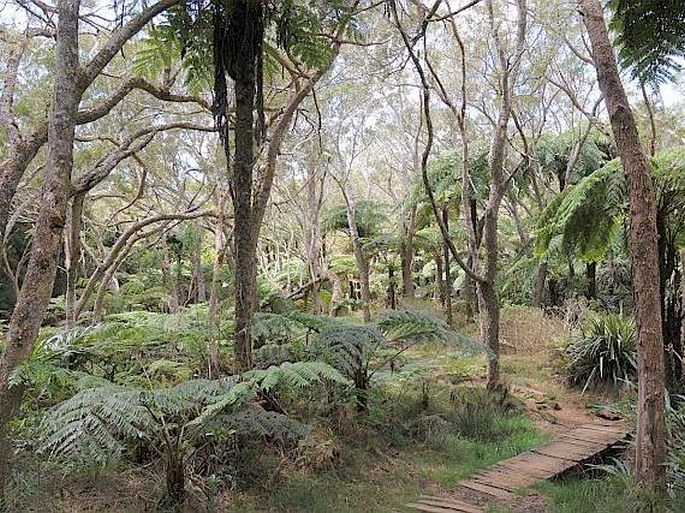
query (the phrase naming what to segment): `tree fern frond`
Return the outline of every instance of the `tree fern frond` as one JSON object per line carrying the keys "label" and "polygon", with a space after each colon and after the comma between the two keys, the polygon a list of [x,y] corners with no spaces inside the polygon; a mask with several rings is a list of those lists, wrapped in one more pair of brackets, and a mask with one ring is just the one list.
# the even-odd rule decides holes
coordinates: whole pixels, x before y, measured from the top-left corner
{"label": "tree fern frond", "polygon": [[304,388],[323,381],[327,381],[340,384],[349,384],[349,381],[337,370],[330,365],[319,361],[313,361],[311,362],[286,362],[278,366],[273,366],[266,369],[258,369],[244,373],[244,378],[251,384],[258,388],[267,392],[279,386],[284,385],[293,388]]}
{"label": "tree fern frond", "polygon": [[385,312],[378,317],[376,323],[388,342],[400,341],[409,343],[420,342],[438,342],[445,343],[451,339],[451,335],[449,327],[444,321],[433,316],[423,312],[406,310],[402,311],[393,310]]}
{"label": "tree fern frond", "polygon": [[369,358],[384,341],[383,333],[374,325],[347,325],[345,326],[334,326],[325,330],[320,334],[316,350],[320,358],[348,376],[352,378]]}
{"label": "tree fern frond", "polygon": [[276,412],[268,411],[256,406],[252,406],[230,414],[217,417],[215,424],[223,429],[227,429],[235,434],[243,436],[254,436],[283,445],[293,445],[308,435],[312,431],[309,427],[290,417]]}

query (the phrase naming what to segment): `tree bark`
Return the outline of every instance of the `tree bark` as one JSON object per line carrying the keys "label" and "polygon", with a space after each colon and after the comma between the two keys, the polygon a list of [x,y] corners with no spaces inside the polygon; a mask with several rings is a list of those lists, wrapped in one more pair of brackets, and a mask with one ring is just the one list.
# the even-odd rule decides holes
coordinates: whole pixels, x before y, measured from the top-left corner
{"label": "tree bark", "polygon": [[21,400],[21,391],[11,387],[9,382],[12,372],[29,358],[51,295],[57,270],[58,259],[61,252],[73,162],[73,147],[76,118],[80,97],[77,85],[79,69],[78,44],[78,28],[79,0],[57,0],[58,19],[57,23],[53,94],[53,101],[48,130],[48,153],[45,166],[45,180],[42,190],[42,197],[28,266],[16,304],[10,320],[5,340],[5,347],[0,364],[0,444],[0,510],[5,508],[5,487],[8,479],[11,450],[11,441],[9,435],[9,423]]}
{"label": "tree bark", "polygon": [[486,387],[490,390],[495,390],[499,385],[500,378],[499,355],[499,327],[500,314],[499,301],[494,286],[490,283],[479,283],[478,290],[478,295],[480,307],[481,323],[481,334],[483,341],[488,347],[490,352],[487,359],[486,382]]}
{"label": "tree bark", "polygon": [[402,280],[403,286],[403,296],[407,298],[415,298],[415,289],[413,277],[414,245],[413,240],[416,229],[416,206],[412,206],[407,219],[405,219],[404,234],[401,246]]}
{"label": "tree bark", "polygon": [[434,261],[436,265],[436,269],[433,289],[434,289],[433,295],[433,299],[439,301],[441,306],[444,308],[445,295],[445,291],[443,275],[444,273],[442,257],[440,253],[436,253],[434,256]]}
{"label": "tree bark", "polygon": [[537,308],[541,307],[545,292],[545,286],[548,269],[548,265],[547,262],[543,262],[536,267],[536,268],[533,286],[533,293],[531,301],[531,306]]}
{"label": "tree bark", "polygon": [[69,210],[68,223],[68,230],[65,247],[65,259],[67,276],[66,301],[66,325],[68,329],[73,328],[78,320],[75,315],[76,309],[76,286],[78,278],[79,263],[81,252],[81,243],[80,238],[85,197],[86,193],[79,193],[72,198],[71,207]]}
{"label": "tree bark", "polygon": [[[444,313],[446,322],[451,326],[453,321],[452,316],[452,299],[453,287],[451,275],[450,256],[449,247],[443,241],[443,248],[444,270],[445,274],[444,281]],[[443,208],[443,221],[447,229],[449,230],[449,208]]]}
{"label": "tree bark", "polygon": [[185,488],[185,477],[183,456],[180,452],[180,448],[176,447],[170,447],[166,449],[168,452],[165,459],[167,495],[172,511],[179,511],[180,506],[184,502],[186,493]]}
{"label": "tree bark", "polygon": [[194,242],[191,252],[192,277],[195,285],[195,299],[197,303],[203,303],[207,301],[206,283],[201,258],[203,240],[201,228],[197,223],[196,228],[198,232],[197,238]]}
{"label": "tree bark", "polygon": [[321,224],[320,217],[323,201],[325,174],[318,180],[313,163],[308,166],[308,174],[306,187],[307,199],[307,213],[305,227],[305,248],[309,275],[312,285],[310,290],[311,300],[310,310],[317,315],[322,313],[322,306],[320,294],[322,269]]}
{"label": "tree bark", "polygon": [[214,228],[214,258],[210,288],[208,312],[208,318],[211,334],[208,343],[208,374],[210,378],[218,378],[221,374],[219,349],[218,348],[218,342],[221,335],[220,328],[220,302],[221,270],[223,265],[226,252],[226,241],[224,240],[225,220],[226,192],[221,185],[218,191],[218,208],[216,222]]}
{"label": "tree bark", "polygon": [[185,220],[194,219],[205,216],[211,215],[214,213],[205,209],[201,211],[187,212],[179,214],[161,214],[146,218],[135,223],[124,232],[117,240],[103,262],[98,266],[89,279],[76,305],[76,310],[75,314],[76,318],[82,313],[93,292],[98,285],[105,286],[109,282],[103,282],[102,280],[112,266],[116,266],[118,261],[129,251],[136,242],[149,236],[163,228],[165,225],[161,225],[145,232],[141,232],[145,227],[157,223],[174,220]]}
{"label": "tree bark", "polygon": [[587,299],[595,299],[596,297],[597,284],[596,281],[596,270],[597,266],[596,262],[587,262],[586,265],[587,294]]}
{"label": "tree bark", "polygon": [[[9,157],[0,164],[0,240],[4,237],[13,199],[22,178],[28,166],[48,139],[50,119],[37,127],[25,141],[12,149]],[[144,9],[137,15],[113,32],[105,44],[85,67],[75,70],[76,93],[80,100],[86,90],[100,74],[113,57],[117,55],[126,42],[136,35],[150,20],[173,5],[177,4],[180,0],[162,0]],[[184,97],[176,97],[153,87],[141,80],[126,82],[112,97],[92,108],[77,112],[75,119],[75,124],[86,124],[97,120],[108,114],[129,92],[136,88],[144,89],[154,96],[180,102],[191,101],[195,102],[198,98]]]}
{"label": "tree bark", "polygon": [[527,11],[526,0],[517,0],[518,28],[516,54],[512,59],[506,55],[500,39],[499,28],[495,19],[492,2],[488,2],[489,15],[502,75],[500,82],[501,87],[499,112],[490,148],[488,159],[490,171],[490,187],[488,199],[483,217],[483,242],[485,253],[482,265],[482,273],[484,280],[478,283],[478,289],[481,319],[481,335],[490,350],[488,359],[486,385],[489,390],[495,390],[499,385],[499,302],[495,287],[499,249],[498,236],[498,222],[500,207],[505,191],[506,183],[504,177],[508,124],[511,116],[513,91],[518,73],[520,61],[524,50],[527,21]]}
{"label": "tree bark", "polygon": [[235,83],[236,114],[235,127],[235,155],[233,167],[233,196],[235,223],[234,230],[235,290],[235,356],[236,370],[240,372],[250,369],[253,365],[251,334],[251,324],[256,305],[256,242],[252,239],[253,226],[252,205],[254,158],[254,108],[256,91],[254,69]]}
{"label": "tree bark", "polygon": [[[476,314],[479,314],[479,309],[476,290],[477,288],[476,281],[467,275],[464,276],[463,293],[463,297],[466,308],[466,317],[468,321],[473,321]],[[473,259],[470,254],[466,261],[467,266],[472,269],[473,267]]]}
{"label": "tree bark", "polygon": [[591,44],[599,84],[609,115],[613,133],[619,153],[628,185],[630,202],[630,247],[633,276],[633,288],[638,335],[638,416],[637,421],[635,478],[638,484],[657,493],[665,493],[665,432],[664,361],[659,290],[659,267],[655,200],[651,174],[641,145],[637,128],[621,79],[599,0],[580,0],[579,5]]}
{"label": "tree bark", "polygon": [[369,265],[363,250],[361,240],[358,233],[356,222],[356,217],[354,204],[350,201],[346,193],[344,193],[347,209],[347,218],[356,262],[359,274],[360,282],[360,292],[362,303],[362,310],[363,320],[366,324],[371,321],[370,308],[371,297],[370,293],[369,272]]}
{"label": "tree bark", "polygon": [[397,300],[395,277],[395,268],[391,263],[388,267],[388,300],[387,304],[389,309],[395,310],[397,307]]}
{"label": "tree bark", "polygon": [[[162,266],[161,264],[163,281],[168,293],[168,305],[170,313],[177,314],[180,310],[180,297],[177,276],[180,272],[178,269],[174,272],[172,257],[169,250],[166,233],[164,234],[162,240]],[[101,290],[107,287],[109,281],[102,281]]]}

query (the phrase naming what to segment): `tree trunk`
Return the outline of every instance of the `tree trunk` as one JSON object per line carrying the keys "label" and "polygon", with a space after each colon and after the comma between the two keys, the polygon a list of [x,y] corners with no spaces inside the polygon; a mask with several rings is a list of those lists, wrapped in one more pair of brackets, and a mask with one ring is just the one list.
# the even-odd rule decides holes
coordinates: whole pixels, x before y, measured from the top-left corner
{"label": "tree trunk", "polygon": [[49,148],[44,168],[45,180],[42,190],[42,197],[28,266],[16,304],[10,320],[0,367],[0,460],[0,510],[5,507],[4,492],[9,475],[9,457],[11,453],[11,440],[9,436],[9,423],[21,400],[21,391],[10,386],[9,380],[13,371],[29,358],[52,293],[63,237],[73,161],[73,149],[75,121],[80,95],[77,87],[78,59],[78,24],[79,0],[57,0],[58,19],[57,23],[52,112],[50,116],[48,134]]}
{"label": "tree trunk", "polygon": [[43,127],[36,131],[29,139],[21,143],[18,148],[11,148],[12,153],[9,158],[4,161],[0,165],[0,241],[5,237],[5,230],[10,217],[11,207],[12,202],[25,171],[45,142],[47,137],[47,130]]}
{"label": "tree trunk", "polygon": [[[443,242],[443,247],[444,269],[445,274],[444,283],[444,313],[446,322],[451,326],[452,324],[452,297],[453,287],[451,275],[450,260],[450,253],[448,245]],[[449,231],[449,212],[446,207],[443,211],[443,222]]]}
{"label": "tree trunk", "polygon": [[[181,304],[177,277],[179,271],[175,272],[167,241],[166,233],[162,240],[162,275],[164,284],[168,292],[169,297],[168,302],[169,311],[175,314],[179,313]],[[108,287],[108,281],[103,281],[100,289]]]}
{"label": "tree trunk", "polygon": [[185,488],[185,477],[183,459],[182,455],[172,448],[168,448],[169,453],[166,456],[166,482],[168,499],[171,507],[175,510],[184,502],[186,493]]}
{"label": "tree trunk", "polygon": [[78,320],[76,317],[76,286],[78,278],[78,270],[81,251],[80,237],[84,204],[86,193],[79,193],[73,197],[68,219],[68,232],[65,247],[65,259],[67,275],[66,304],[66,324],[68,329],[73,328],[76,324]]}
{"label": "tree trunk", "polygon": [[483,273],[486,279],[478,284],[478,292],[481,322],[481,335],[490,352],[488,356],[486,386],[490,390],[495,390],[499,385],[499,302],[495,288],[495,280],[497,272],[498,250],[498,237],[497,233],[498,223],[498,195],[496,189],[494,193],[491,184],[491,196],[484,224],[484,237],[485,255],[483,269]]}
{"label": "tree trunk", "polygon": [[208,342],[208,375],[210,379],[219,377],[221,373],[220,366],[220,358],[218,346],[218,342],[220,335],[220,301],[221,271],[224,261],[224,257],[226,253],[226,246],[224,238],[226,192],[221,185],[218,191],[218,208],[216,222],[214,228],[214,257],[210,290],[208,312],[208,318],[210,330],[210,339]]}
{"label": "tree trunk", "polygon": [[388,265],[388,307],[393,310],[397,309],[396,295],[395,272],[395,267],[392,265]]}
{"label": "tree trunk", "polygon": [[587,299],[595,299],[597,286],[596,281],[596,269],[597,265],[596,262],[587,262],[586,265],[587,294]]}
{"label": "tree trunk", "polygon": [[338,181],[338,183],[344,199],[346,207],[346,213],[350,235],[360,280],[360,294],[363,305],[362,309],[363,319],[365,323],[369,323],[371,319],[370,312],[370,303],[371,299],[369,277],[369,264],[363,251],[362,242],[357,229],[355,206],[353,201],[349,196],[344,184]]}
{"label": "tree trunk", "polygon": [[[680,251],[681,280],[680,285],[680,294],[681,318],[680,339],[678,342],[678,348],[680,357],[682,358],[685,347],[685,248]],[[683,362],[681,359],[680,364],[680,372],[679,377],[682,381],[683,367]]]}
{"label": "tree trunk", "polygon": [[197,227],[198,235],[191,251],[192,279],[195,285],[195,299],[197,303],[203,303],[207,301],[206,285],[201,258],[203,239],[201,228],[198,224]]}
{"label": "tree trunk", "polygon": [[656,221],[656,210],[652,178],[639,138],[637,127],[621,80],[615,56],[608,34],[600,0],[580,0],[579,4],[590,40],[599,83],[610,118],[613,133],[627,180],[630,200],[630,247],[633,276],[633,287],[638,336],[638,416],[637,420],[635,477],[638,484],[656,493],[665,493],[665,429],[664,364],[659,291],[659,266]]}
{"label": "tree trunk", "polygon": [[414,205],[410,210],[408,219],[405,219],[404,234],[401,245],[402,278],[403,286],[403,296],[407,298],[415,298],[415,288],[413,278],[413,271],[414,251],[413,240],[416,229],[416,208]]}
{"label": "tree trunk", "polygon": [[533,293],[531,302],[531,306],[538,308],[540,308],[544,297],[545,289],[545,285],[548,268],[547,262],[544,262],[538,265],[536,269],[533,287]]}
{"label": "tree trunk", "polygon": [[336,316],[337,312],[336,311],[337,307],[343,298],[342,285],[340,277],[333,273],[330,273],[330,277],[332,288],[331,298],[329,306],[329,316]]}
{"label": "tree trunk", "polygon": [[[463,295],[464,301],[466,305],[466,317],[469,322],[474,320],[475,315],[479,313],[477,294],[477,287],[475,281],[467,275],[464,276]],[[469,269],[473,269],[473,259],[470,254],[467,260],[467,266]]]}
{"label": "tree trunk", "polygon": [[361,245],[358,241],[359,250],[355,250],[355,255],[358,267],[360,279],[360,295],[362,303],[362,310],[363,322],[368,323],[371,321],[370,308],[371,299],[370,288],[369,265],[361,251]]}
{"label": "tree trunk", "polygon": [[434,254],[434,261],[436,265],[436,270],[434,282],[434,287],[433,300],[439,300],[441,306],[444,308],[444,303],[445,293],[443,276],[444,272],[442,258],[440,254]]}
{"label": "tree trunk", "polygon": [[[196,219],[200,217],[211,215],[213,211],[203,210],[176,214],[161,214],[143,219],[135,223],[118,238],[104,261],[100,263],[89,279],[75,307],[75,316],[78,317],[85,307],[95,289],[99,285],[108,284],[109,280],[105,282],[103,278],[113,266],[118,267],[126,256],[137,242],[154,234],[165,228],[163,221]],[[157,223],[161,223],[146,232],[142,229]]]}
{"label": "tree trunk", "polygon": [[233,196],[235,223],[234,228],[235,294],[235,355],[236,371],[240,372],[250,369],[253,365],[251,331],[251,326],[256,304],[256,242],[252,238],[253,225],[252,206],[254,158],[254,127],[255,77],[253,69],[247,76],[235,81],[236,116],[235,125],[235,155],[233,167]]}
{"label": "tree trunk", "polygon": [[490,390],[495,390],[499,385],[500,376],[499,361],[499,322],[500,310],[497,295],[494,286],[489,283],[479,283],[478,291],[480,307],[481,323],[481,333],[483,341],[487,346],[489,350],[487,359],[486,382],[486,387]]}
{"label": "tree trunk", "polygon": [[320,193],[313,166],[311,164],[308,168],[308,178],[306,186],[307,200],[307,216],[305,227],[305,246],[309,276],[312,285],[310,291],[311,299],[311,303],[310,307],[312,312],[317,315],[322,313],[322,307],[320,294],[322,269],[321,260],[321,234],[320,215],[322,203],[325,176],[320,180],[321,186]]}
{"label": "tree trunk", "polygon": [[676,245],[675,236],[670,232],[666,215],[657,208],[657,234],[659,257],[659,268],[660,282],[659,286],[661,301],[662,325],[662,334],[665,351],[665,376],[667,389],[671,391],[677,391],[682,372],[682,350],[680,345],[681,333],[682,307],[680,299],[680,291],[681,273],[679,265],[679,253]]}
{"label": "tree trunk", "polygon": [[525,38],[527,23],[527,11],[526,0],[517,0],[518,20],[516,54],[513,58],[514,64],[511,63],[512,57],[506,55],[500,36],[499,27],[495,19],[492,2],[488,2],[488,6],[491,28],[497,50],[502,76],[500,81],[501,93],[499,111],[488,157],[490,176],[490,187],[488,200],[483,217],[483,230],[482,234],[485,253],[482,265],[482,275],[484,280],[478,283],[482,338],[489,348],[486,385],[489,390],[494,390],[499,387],[499,302],[496,291],[496,282],[499,249],[498,234],[498,221],[500,208],[507,184],[504,177],[508,125],[511,114],[513,91],[518,73],[519,63],[525,49]]}

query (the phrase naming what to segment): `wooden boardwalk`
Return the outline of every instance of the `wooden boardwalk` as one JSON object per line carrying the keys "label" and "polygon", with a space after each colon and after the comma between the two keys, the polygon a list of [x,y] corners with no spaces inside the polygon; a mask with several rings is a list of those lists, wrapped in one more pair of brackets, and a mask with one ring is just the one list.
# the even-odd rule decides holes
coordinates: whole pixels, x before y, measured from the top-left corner
{"label": "wooden boardwalk", "polygon": [[459,483],[457,490],[448,496],[435,497],[425,495],[405,506],[410,510],[432,513],[481,513],[486,510],[468,497],[485,496],[489,504],[505,503],[515,499],[517,490],[528,487],[539,481],[552,478],[580,465],[626,439],[628,430],[625,424],[618,422],[597,422],[580,426],[560,436],[551,443],[500,462]]}

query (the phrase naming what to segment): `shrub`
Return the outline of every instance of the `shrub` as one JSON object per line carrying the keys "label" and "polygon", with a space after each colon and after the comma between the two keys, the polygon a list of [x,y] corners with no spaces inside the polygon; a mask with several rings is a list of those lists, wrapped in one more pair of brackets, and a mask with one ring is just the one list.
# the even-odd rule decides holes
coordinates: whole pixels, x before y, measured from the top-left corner
{"label": "shrub", "polygon": [[636,328],[633,320],[613,314],[592,316],[583,324],[578,335],[573,339],[566,349],[568,381],[571,386],[582,387],[584,393],[589,387],[596,388],[600,387],[617,388],[623,383],[634,381],[636,377]]}

